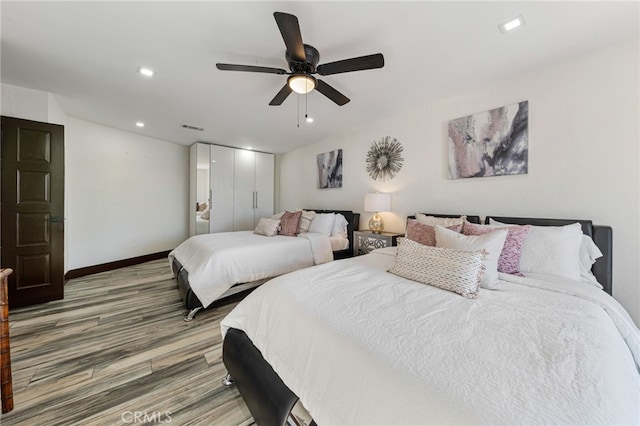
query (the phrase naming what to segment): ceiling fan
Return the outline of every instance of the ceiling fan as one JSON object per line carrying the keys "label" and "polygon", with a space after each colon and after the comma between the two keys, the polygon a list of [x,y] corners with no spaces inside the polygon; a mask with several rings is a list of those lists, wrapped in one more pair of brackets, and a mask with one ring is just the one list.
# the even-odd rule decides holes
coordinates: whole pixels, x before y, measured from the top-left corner
{"label": "ceiling fan", "polygon": [[276,106],[281,105],[292,91],[301,94],[305,94],[315,89],[340,106],[348,103],[350,99],[322,80],[316,78],[311,74],[318,74],[322,76],[384,67],[384,56],[380,53],[317,65],[320,57],[317,49],[310,45],[303,43],[298,21],[295,15],[279,12],[274,12],[274,16],[286,46],[286,59],[289,66],[290,72],[280,68],[217,63],[216,67],[220,70],[227,71],[240,71],[279,74],[288,74],[287,82],[271,101],[269,105]]}

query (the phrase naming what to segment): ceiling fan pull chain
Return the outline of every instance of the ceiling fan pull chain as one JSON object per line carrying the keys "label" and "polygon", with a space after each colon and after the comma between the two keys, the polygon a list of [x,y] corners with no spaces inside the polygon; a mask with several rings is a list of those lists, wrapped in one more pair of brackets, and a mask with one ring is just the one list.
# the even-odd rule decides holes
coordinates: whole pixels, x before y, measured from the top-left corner
{"label": "ceiling fan pull chain", "polygon": [[299,102],[299,96],[297,96],[297,125],[298,129],[300,127],[299,124],[300,107]]}

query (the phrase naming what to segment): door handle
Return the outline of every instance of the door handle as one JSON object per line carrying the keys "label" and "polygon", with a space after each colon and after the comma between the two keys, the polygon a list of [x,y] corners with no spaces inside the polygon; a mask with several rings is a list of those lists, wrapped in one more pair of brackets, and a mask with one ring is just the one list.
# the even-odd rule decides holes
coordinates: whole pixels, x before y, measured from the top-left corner
{"label": "door handle", "polygon": [[258,191],[255,191],[255,207],[253,208],[257,209],[258,207]]}
{"label": "door handle", "polygon": [[49,222],[53,223],[57,223],[61,222],[60,217],[56,216],[52,216],[49,218]]}

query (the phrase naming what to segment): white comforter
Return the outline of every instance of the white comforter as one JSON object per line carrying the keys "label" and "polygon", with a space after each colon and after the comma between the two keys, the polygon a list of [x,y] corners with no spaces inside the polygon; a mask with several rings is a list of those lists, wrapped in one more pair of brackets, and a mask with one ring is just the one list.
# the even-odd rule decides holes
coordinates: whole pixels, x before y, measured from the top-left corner
{"label": "white comforter", "polygon": [[[297,237],[279,236],[268,237],[254,234],[251,230],[234,232],[216,233],[193,236],[181,244],[169,254],[169,263],[173,268],[173,258],[177,259],[188,272],[189,283],[191,288],[205,308],[222,295],[235,284],[260,280],[334,260],[328,236],[314,233],[301,234]],[[179,271],[173,271],[174,275]]]}
{"label": "white comforter", "polygon": [[395,261],[392,251],[384,248],[369,255],[302,270],[272,280],[247,297],[222,322],[223,334],[230,327],[244,330],[269,363],[320,425],[361,424],[522,424],[623,425],[640,423],[640,379],[633,353],[638,353],[640,333],[621,306],[603,291],[583,283],[561,283],[555,288],[552,279],[516,278],[503,282],[503,291],[482,290],[475,300],[385,273]]}

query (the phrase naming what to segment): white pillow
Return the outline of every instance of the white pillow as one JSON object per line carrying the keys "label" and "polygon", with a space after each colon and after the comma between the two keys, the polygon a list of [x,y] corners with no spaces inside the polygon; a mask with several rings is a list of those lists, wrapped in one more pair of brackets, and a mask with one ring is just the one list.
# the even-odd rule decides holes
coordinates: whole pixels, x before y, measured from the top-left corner
{"label": "white pillow", "polygon": [[207,207],[203,212],[201,215],[201,219],[206,220],[210,220],[210,209]]}
{"label": "white pillow", "polygon": [[462,224],[466,221],[466,216],[461,216],[457,218],[445,218],[430,216],[425,215],[420,213],[416,213],[415,215],[417,222],[423,224],[432,226],[439,225],[445,227],[449,227]]}
{"label": "white pillow", "polygon": [[268,236],[274,236],[277,234],[280,223],[280,220],[276,219],[266,218],[261,218],[255,228],[253,233]]}
{"label": "white pillow", "polygon": [[348,238],[348,232],[347,225],[348,227],[348,222],[344,216],[344,215],[338,213],[335,215],[335,219],[331,234],[331,236],[338,236]]}
{"label": "white pillow", "polygon": [[482,276],[483,256],[480,252],[473,252],[453,250],[428,246],[419,243],[405,238],[398,238],[397,256],[395,265],[389,272],[407,279],[431,285],[439,288],[457,293],[467,298],[474,298],[478,295],[479,284]]}
{"label": "white pillow", "polygon": [[591,271],[593,265],[597,259],[603,256],[602,252],[589,236],[583,234],[580,249],[580,277],[582,282],[593,284],[601,289],[603,288]]}
{"label": "white pillow", "polygon": [[499,257],[504,245],[508,231],[507,229],[498,229],[486,234],[475,236],[467,236],[450,230],[441,226],[435,225],[436,243],[436,247],[441,247],[464,251],[486,251],[483,262],[485,266],[485,272],[481,282],[481,287],[489,289],[499,289],[497,265]]}
{"label": "white pillow", "polygon": [[335,213],[324,213],[320,214],[316,214],[313,218],[310,226],[308,232],[324,234],[325,235],[330,236],[333,229],[334,224],[335,220]]}
{"label": "white pillow", "polygon": [[580,281],[580,247],[582,243],[582,229],[580,223],[576,223],[564,226],[532,226],[522,245],[520,261],[520,271],[526,275],[527,272],[554,275]]}

